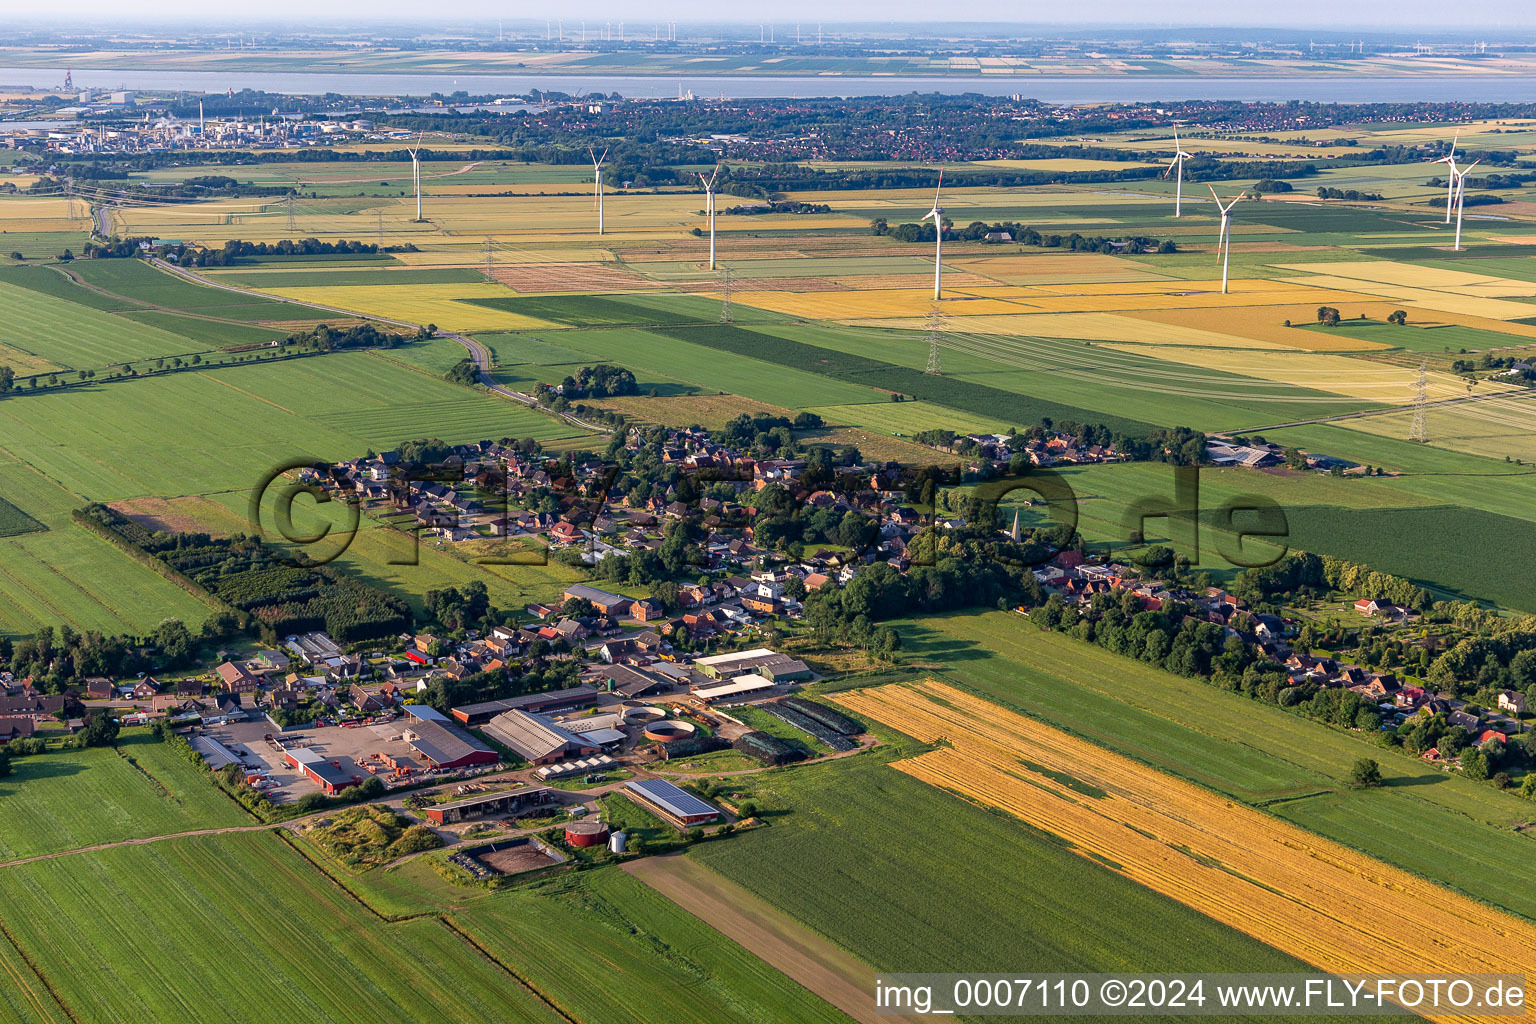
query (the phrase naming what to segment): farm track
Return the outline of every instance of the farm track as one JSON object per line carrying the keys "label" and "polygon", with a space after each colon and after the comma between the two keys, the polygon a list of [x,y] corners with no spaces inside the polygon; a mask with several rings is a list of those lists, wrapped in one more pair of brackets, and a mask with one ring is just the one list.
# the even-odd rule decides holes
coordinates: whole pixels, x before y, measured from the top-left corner
{"label": "farm track", "polygon": [[[467,335],[439,330],[437,336],[453,340],[465,348],[477,368],[482,385],[492,392],[539,411],[545,411],[531,395],[515,391],[499,384],[490,376],[491,362],[489,353],[481,343]],[[150,260],[150,264],[170,274],[201,285],[269,301],[273,296],[252,289],[221,283],[158,259]],[[306,303],[309,307],[352,317],[364,317],[384,323],[420,331],[425,325],[329,306]],[[609,432],[600,425],[587,422],[570,413],[556,413],[550,413],[570,424],[603,436]]]}
{"label": "farm track", "polygon": [[703,922],[861,1024],[877,1024],[893,1020],[913,1021],[915,1017],[878,1014],[872,1000],[876,970],[853,956],[798,921],[710,869],[679,853],[633,860],[624,864],[622,869]]}

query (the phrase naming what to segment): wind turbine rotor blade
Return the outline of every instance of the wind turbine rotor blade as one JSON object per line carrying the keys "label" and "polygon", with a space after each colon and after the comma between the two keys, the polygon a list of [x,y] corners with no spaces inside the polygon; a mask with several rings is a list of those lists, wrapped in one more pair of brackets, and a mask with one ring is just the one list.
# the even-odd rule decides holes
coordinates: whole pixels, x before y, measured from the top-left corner
{"label": "wind turbine rotor blade", "polygon": [[938,178],[933,207],[936,212],[939,208],[939,201],[942,185],[943,169],[940,167]]}

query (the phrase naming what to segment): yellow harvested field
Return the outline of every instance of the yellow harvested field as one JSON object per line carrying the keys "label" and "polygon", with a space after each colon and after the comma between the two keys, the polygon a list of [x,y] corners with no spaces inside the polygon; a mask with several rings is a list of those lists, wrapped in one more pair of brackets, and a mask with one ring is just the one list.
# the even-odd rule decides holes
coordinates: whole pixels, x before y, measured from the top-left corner
{"label": "yellow harvested field", "polygon": [[[1033,312],[1108,312],[1194,308],[1242,309],[1256,306],[1310,304],[1314,312],[1318,304],[1335,304],[1358,297],[1350,292],[1308,288],[1268,281],[1233,281],[1227,294],[1220,293],[1219,282],[1153,282],[1022,287],[1014,286],[945,289],[939,307],[943,316],[991,316]],[[931,291],[920,289],[871,290],[844,296],[818,296],[746,291],[736,297],[743,304],[790,315],[816,319],[888,319],[928,315],[934,304]]]}
{"label": "yellow harvested field", "polygon": [[835,703],[926,742],[945,745],[892,766],[926,783],[1011,814],[1030,825],[1068,841],[1075,853],[1329,973],[1471,974],[1536,971],[1536,927],[1284,821],[1007,710],[931,679],[911,686],[896,684],[830,696]]}
{"label": "yellow harvested field", "polygon": [[[1284,327],[1285,319],[1300,324],[1315,322],[1317,303],[1288,306],[1267,306],[1244,309],[1219,309],[1147,310],[1128,312],[1127,316],[1137,319],[1226,333],[1284,346],[1319,352],[1367,351],[1378,347],[1373,343]],[[1536,338],[1536,326],[1422,309],[1410,304],[1362,300],[1356,295],[1342,305],[1335,303],[1347,320],[1363,314],[1371,319],[1383,320],[1396,309],[1406,309],[1413,324],[1446,323],[1497,331],[1512,335],[1510,344],[1518,344],[1520,338]]]}
{"label": "yellow harvested field", "polygon": [[61,369],[61,367],[45,358],[17,348],[0,343],[0,365],[8,366],[18,374],[27,375]]}
{"label": "yellow harvested field", "polygon": [[1291,284],[1330,289],[1381,299],[1385,298],[1400,302],[1413,304],[1436,312],[1464,314],[1498,320],[1515,320],[1532,316],[1532,305],[1498,298],[1462,295],[1455,292],[1355,280],[1339,276],[1317,275],[1280,279]]}
{"label": "yellow harvested field", "polygon": [[1372,261],[1335,261],[1298,264],[1272,264],[1279,269],[1376,283],[1455,292],[1482,297],[1516,296],[1536,296],[1536,283],[1480,274],[1384,260]]}
{"label": "yellow harvested field", "polygon": [[[855,290],[897,290],[927,287],[931,290],[933,275],[931,271],[905,274],[861,274],[828,278],[839,285]],[[996,282],[988,277],[973,273],[960,272],[946,275],[946,287],[973,289],[995,286]],[[742,286],[756,291],[759,287],[759,282],[752,280],[742,281]],[[789,283],[801,279],[783,279]]]}
{"label": "yellow harvested field", "polygon": [[458,331],[545,329],[557,326],[546,321],[476,305],[461,300],[511,297],[514,293],[501,285],[479,284],[407,285],[374,285],[267,289],[270,294],[348,311],[361,315],[401,320],[415,324],[435,324],[441,328]]}
{"label": "yellow harvested field", "polygon": [[990,277],[1005,284],[1022,285],[1071,282],[1158,281],[1168,279],[1153,272],[1148,265],[1113,256],[1094,253],[991,256],[948,260],[947,264]]}
{"label": "yellow harvested field", "polygon": [[[967,317],[962,324],[967,333],[1093,341],[1110,341],[1146,345],[1207,346],[1217,348],[1251,349],[1273,349],[1282,347],[1275,344],[1223,333],[1135,318],[1129,315],[1110,313],[1021,314]],[[895,319],[842,321],[852,326],[922,330],[927,328],[927,318],[903,318]]]}
{"label": "yellow harvested field", "polygon": [[[1268,350],[1227,351],[1192,347],[1162,346],[1152,349],[1119,343],[1106,343],[1105,347],[1205,369],[1225,371],[1254,378],[1386,404],[1411,403],[1417,369],[1327,353]],[[1457,397],[1467,392],[1460,376],[1433,370],[1428,373],[1429,399]],[[1478,386],[1489,392],[1527,393],[1525,388],[1485,383]]]}

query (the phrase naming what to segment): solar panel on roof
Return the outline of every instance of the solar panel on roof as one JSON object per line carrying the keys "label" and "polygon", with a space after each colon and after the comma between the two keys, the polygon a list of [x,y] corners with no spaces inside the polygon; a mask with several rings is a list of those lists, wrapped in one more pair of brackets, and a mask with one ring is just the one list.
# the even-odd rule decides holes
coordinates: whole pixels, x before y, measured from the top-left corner
{"label": "solar panel on roof", "polygon": [[718,815],[719,811],[706,802],[672,783],[658,779],[630,780],[626,785],[631,789],[641,794],[674,815],[680,817],[688,817],[696,815]]}

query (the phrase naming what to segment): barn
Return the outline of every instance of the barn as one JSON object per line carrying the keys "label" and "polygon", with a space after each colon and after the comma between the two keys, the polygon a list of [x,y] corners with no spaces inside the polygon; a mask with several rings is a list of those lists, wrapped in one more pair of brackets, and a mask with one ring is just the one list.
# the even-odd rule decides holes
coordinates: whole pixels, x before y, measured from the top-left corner
{"label": "barn", "polygon": [[680,829],[716,822],[721,816],[718,810],[698,797],[666,780],[653,778],[633,780],[626,783],[627,796]]}
{"label": "barn", "polygon": [[422,811],[428,818],[438,824],[447,824],[487,817],[516,814],[528,809],[551,803],[554,799],[553,791],[544,787],[520,788],[478,794],[459,800],[428,807]]}

